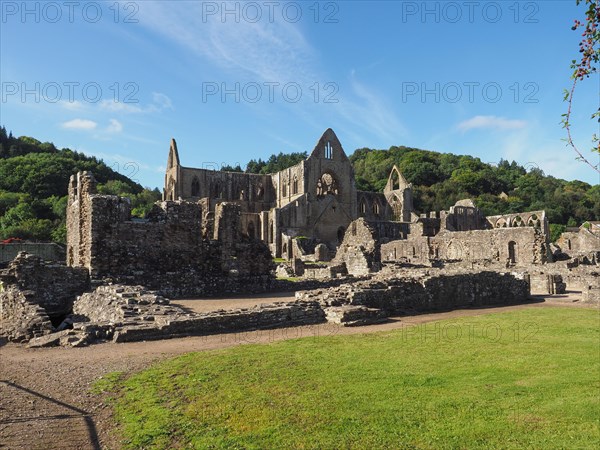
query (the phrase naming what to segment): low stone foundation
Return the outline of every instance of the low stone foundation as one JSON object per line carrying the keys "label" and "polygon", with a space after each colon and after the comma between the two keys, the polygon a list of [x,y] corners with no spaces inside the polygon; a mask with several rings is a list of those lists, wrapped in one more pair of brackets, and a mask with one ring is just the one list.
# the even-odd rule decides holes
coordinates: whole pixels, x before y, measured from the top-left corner
{"label": "low stone foundation", "polygon": [[353,280],[335,287],[296,292],[296,301],[264,304],[250,308],[194,313],[141,286],[113,285],[100,285],[92,292],[84,293],[74,302],[73,313],[63,325],[73,329],[59,329],[57,334],[43,318],[43,310],[23,310],[33,304],[23,300],[25,293],[13,288],[6,295],[11,295],[14,314],[27,318],[32,317],[29,334],[19,334],[21,340],[32,338],[29,345],[33,347],[56,345],[80,346],[99,340],[118,342],[161,339],[186,336],[216,334],[284,327],[310,325],[327,322],[344,326],[354,326],[380,323],[391,315],[401,315],[463,307],[513,304],[527,301],[529,297],[529,277],[522,273],[466,272],[447,274],[435,269],[412,269],[402,273],[396,273],[397,278],[384,278],[386,274],[360,281]]}
{"label": "low stone foundation", "polygon": [[298,292],[295,298],[305,301],[317,301],[325,307],[332,306],[337,307],[345,304],[361,306],[383,310],[390,315],[398,315],[437,310],[447,310],[455,308],[513,304],[525,302],[529,299],[529,285],[528,276],[522,273],[466,272],[467,273],[425,275],[403,278],[375,279],[350,285],[343,285],[337,288]]}

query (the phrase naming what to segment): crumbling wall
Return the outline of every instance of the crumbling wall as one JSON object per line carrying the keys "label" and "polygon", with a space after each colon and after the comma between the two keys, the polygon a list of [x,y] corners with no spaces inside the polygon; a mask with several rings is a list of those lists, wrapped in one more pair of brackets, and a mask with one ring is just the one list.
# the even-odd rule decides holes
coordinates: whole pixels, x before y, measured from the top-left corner
{"label": "crumbling wall", "polygon": [[563,232],[557,242],[557,244],[563,252],[571,256],[582,254],[600,252],[600,236],[597,235],[586,229],[581,227],[578,232]]}
{"label": "crumbling wall", "polygon": [[596,284],[594,285],[589,285],[585,287],[582,291],[582,301],[586,303],[594,303],[600,305],[600,286]]}
{"label": "crumbling wall", "polygon": [[23,291],[14,286],[0,289],[0,336],[4,337],[13,342],[26,342],[33,338],[45,335],[54,331],[51,321],[45,311],[40,305],[36,304],[36,294],[32,291]]}
{"label": "crumbling wall", "polygon": [[549,273],[534,271],[530,272],[530,279],[531,293],[540,295],[545,294],[555,295],[556,294],[564,294],[566,291],[566,284],[563,280],[562,275],[554,273]]}
{"label": "crumbling wall", "polygon": [[76,181],[70,188],[68,210],[68,261],[71,266],[87,268],[93,278],[108,278],[118,282],[145,286],[170,297],[245,292],[260,292],[266,290],[271,282],[272,259],[268,248],[260,241],[241,234],[241,210],[239,205],[231,203],[221,203],[217,205],[214,216],[211,221],[215,225],[210,239],[205,239],[207,222],[200,203],[183,201],[166,201],[156,203],[145,221],[130,221],[129,204],[117,196],[95,195],[95,182],[91,174],[78,174]]}
{"label": "crumbling wall", "polygon": [[21,243],[12,243],[4,244],[0,243],[0,262],[12,261],[20,252],[24,252],[38,256],[44,260],[55,261],[65,261],[65,249],[61,246],[55,243],[36,243],[25,242]]}
{"label": "crumbling wall", "polygon": [[344,263],[349,274],[357,276],[365,275],[380,269],[381,263],[381,257],[379,237],[377,227],[367,221],[363,218],[359,218],[351,223],[337,252],[334,262],[338,264]]}
{"label": "crumbling wall", "polygon": [[392,241],[381,245],[381,253],[384,261],[407,261],[413,263],[426,263],[432,260],[461,261],[480,261],[487,260],[507,265],[526,266],[532,264],[542,264],[548,262],[548,247],[545,236],[541,230],[533,227],[524,227],[520,228],[502,228],[490,230],[453,231],[443,231],[433,237],[415,235],[411,233],[408,239]]}
{"label": "crumbling wall", "polygon": [[28,291],[32,293],[27,297],[43,309],[49,317],[59,317],[69,313],[77,296],[89,289],[89,276],[87,270],[80,268],[73,268],[57,263],[45,262],[39,257],[22,252],[10,263],[6,269],[0,271],[0,279],[5,289],[13,287],[21,291]]}
{"label": "crumbling wall", "polygon": [[513,304],[527,301],[529,297],[529,277],[523,273],[504,273],[481,271],[483,272],[466,272],[451,274],[438,273],[433,275],[416,276],[412,278],[408,275],[402,278],[375,279],[350,285],[343,285],[338,288],[325,289],[314,291],[304,291],[297,293],[297,299],[306,301],[315,300],[327,306],[339,306],[345,303],[383,310],[390,314],[407,314],[435,310],[446,310],[461,307]]}

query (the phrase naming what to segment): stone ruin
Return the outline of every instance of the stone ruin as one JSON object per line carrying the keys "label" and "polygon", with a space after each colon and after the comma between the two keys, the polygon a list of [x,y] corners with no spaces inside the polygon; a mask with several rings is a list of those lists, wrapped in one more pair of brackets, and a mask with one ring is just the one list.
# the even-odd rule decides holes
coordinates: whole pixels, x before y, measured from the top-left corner
{"label": "stone ruin", "polygon": [[[242,204],[223,200],[208,207],[205,199],[158,201],[145,219],[133,219],[128,199],[97,193],[94,175],[83,171],[70,179],[67,212],[67,265],[46,261],[22,252],[11,262],[0,267],[0,337],[34,346],[62,345],[79,346],[98,341],[122,342],[326,323],[353,326],[384,322],[388,317],[457,308],[526,303],[532,294],[561,294],[569,290],[582,291],[582,301],[600,303],[600,232],[595,224],[564,235],[554,248],[549,242],[544,212],[484,217],[469,199],[460,202],[443,214],[415,216],[403,214],[402,221],[378,220],[373,217],[360,217],[350,222],[334,250],[314,238],[288,237],[287,262],[274,267],[273,246],[248,232]],[[169,301],[173,298],[261,292],[290,288],[296,291],[296,300],[225,311],[193,313]],[[405,188],[405,200],[411,200]]]}
{"label": "stone ruin", "polygon": [[25,342],[32,338],[52,332],[72,310],[76,296],[89,289],[90,283],[88,271],[82,268],[71,268],[57,263],[45,262],[39,257],[22,252],[0,272],[0,322],[2,326],[0,334],[16,342]]}
{"label": "stone ruin", "polygon": [[95,180],[92,174],[85,172],[71,178],[67,210],[67,266],[86,268],[92,278],[110,280],[111,282],[145,286],[169,297],[196,296],[248,292],[263,292],[269,289],[272,278],[273,261],[268,247],[259,240],[242,235],[239,205],[224,202],[219,204],[214,215],[208,213],[199,202],[169,201],[156,203],[145,220],[132,220],[130,204],[127,199],[115,196],[97,194]]}

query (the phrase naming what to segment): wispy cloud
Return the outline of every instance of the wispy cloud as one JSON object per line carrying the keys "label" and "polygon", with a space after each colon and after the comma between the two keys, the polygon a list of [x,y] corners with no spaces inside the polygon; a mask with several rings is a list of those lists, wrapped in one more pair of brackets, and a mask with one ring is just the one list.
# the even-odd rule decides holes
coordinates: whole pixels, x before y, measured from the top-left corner
{"label": "wispy cloud", "polygon": [[66,129],[83,130],[92,130],[97,127],[97,123],[91,120],[77,118],[63,123],[62,122],[61,126]]}
{"label": "wispy cloud", "polygon": [[[336,104],[317,104],[313,101],[311,87],[318,83],[322,87],[324,83],[332,81],[331,76],[318,51],[312,48],[298,25],[284,20],[250,22],[246,20],[222,20],[219,15],[203,20],[202,4],[190,2],[145,2],[140,7],[140,24],[176,43],[193,55],[199,57],[219,71],[223,82],[231,78],[256,82],[299,83],[304,92],[300,103],[279,104],[309,124],[324,121],[322,115],[326,115],[329,124],[341,118],[348,122],[348,128],[359,128],[365,134],[377,134],[379,138],[387,141],[403,135],[406,131],[393,109],[387,103],[386,98],[370,86],[360,83],[353,75],[347,92],[341,93],[340,83],[335,84],[340,91],[335,97],[340,101]],[[337,113],[339,117],[331,117],[332,110]],[[322,96],[331,92],[321,92]]]}
{"label": "wispy cloud", "polygon": [[307,60],[313,57],[312,50],[297,27],[286,20],[276,20],[271,23],[228,20],[224,21],[218,16],[203,19],[203,2],[168,3],[156,2],[145,2],[140,8],[140,23],[176,42],[194,53],[207,59],[221,68],[239,70],[258,78],[256,81],[290,81],[306,75]]}
{"label": "wispy cloud", "polygon": [[123,126],[118,120],[114,119],[110,119],[109,124],[106,130],[109,133],[119,133],[123,130]]}
{"label": "wispy cloud", "polygon": [[383,99],[383,97],[357,79],[354,72],[352,72],[350,84],[353,92],[357,100],[353,100],[346,96],[341,98],[337,105],[340,113],[347,120],[359,127],[375,133],[385,140],[391,140],[407,134],[407,131],[394,112],[392,107]]}
{"label": "wispy cloud", "polygon": [[77,100],[72,101],[61,100],[59,103],[62,107],[68,110],[73,111],[80,111],[84,109],[85,109],[85,105],[81,102]]}
{"label": "wispy cloud", "polygon": [[459,123],[457,128],[462,131],[467,131],[475,129],[511,130],[515,130],[524,128],[527,126],[527,122],[523,120],[507,119],[503,117],[493,116],[485,116],[479,115]]}
{"label": "wispy cloud", "polygon": [[145,105],[141,105],[137,103],[118,102],[113,100],[103,100],[98,104],[101,110],[117,113],[131,114],[142,113],[148,113],[159,112],[165,109],[173,109],[172,101],[168,96],[162,93],[154,92],[152,94],[152,103]]}

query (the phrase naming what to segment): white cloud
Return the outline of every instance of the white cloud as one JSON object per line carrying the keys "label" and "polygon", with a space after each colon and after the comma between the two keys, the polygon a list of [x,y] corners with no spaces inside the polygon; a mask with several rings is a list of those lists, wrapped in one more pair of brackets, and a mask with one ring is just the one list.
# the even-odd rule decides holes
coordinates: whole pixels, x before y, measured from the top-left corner
{"label": "white cloud", "polygon": [[99,103],[100,109],[111,112],[132,114],[137,113],[144,113],[159,112],[165,109],[173,109],[172,102],[170,98],[166,95],[161,93],[153,92],[152,94],[153,100],[151,104],[144,106],[140,106],[139,103],[132,103],[116,102],[113,100],[103,100]]}
{"label": "white cloud", "polygon": [[[315,103],[312,99],[312,86],[323,86],[331,80],[331,71],[326,60],[321,62],[319,52],[313,48],[303,34],[300,26],[284,20],[270,21],[266,18],[255,23],[245,20],[238,22],[231,20],[222,21],[219,15],[207,17],[201,2],[144,2],[140,7],[140,23],[177,44],[189,52],[223,72],[215,82],[222,82],[231,77],[237,81],[246,80],[259,83],[271,82],[283,84],[293,82],[299,84],[303,90],[302,102],[290,104],[291,111],[308,123],[323,123],[315,114]],[[320,109],[326,115],[328,123],[332,122],[331,111],[335,111],[349,124],[348,128],[360,129],[364,132],[377,134],[380,139],[390,141],[407,132],[385,95],[353,79],[350,84],[352,88],[345,96],[336,92],[333,98],[339,99],[338,104],[326,104]],[[339,89],[338,84],[320,92],[322,96],[333,93],[331,88]]]}
{"label": "white cloud", "polygon": [[84,119],[73,119],[73,120],[62,123],[62,127],[68,129],[88,130],[92,130],[97,127],[97,123],[93,121]]}
{"label": "white cloud", "polygon": [[130,103],[116,102],[112,100],[103,100],[99,103],[100,109],[112,112],[125,113],[138,113],[143,112],[143,109],[136,104]]}
{"label": "white cloud", "polygon": [[280,20],[269,23],[261,21],[255,23],[245,20],[238,21],[232,20],[222,21],[219,16],[207,17],[201,2],[195,3],[179,3],[145,2],[140,8],[140,23],[152,29],[223,68],[240,70],[258,77],[257,81],[297,81],[305,76],[306,62],[311,56],[312,51],[297,26],[289,22]]}
{"label": "white cloud", "polygon": [[75,111],[79,111],[83,109],[84,109],[84,105],[82,102],[75,100],[71,102],[71,101],[62,100],[59,102],[62,107],[68,110]]}
{"label": "white cloud", "polygon": [[479,115],[473,117],[458,124],[458,129],[462,131],[468,131],[474,129],[483,129],[506,130],[513,130],[525,128],[527,124],[527,121],[512,119],[507,119],[503,117],[493,116],[485,116]]}
{"label": "white cloud", "polygon": [[172,109],[172,102],[170,98],[166,95],[161,93],[154,92],[152,93],[153,97],[153,101],[154,105],[152,106],[157,106],[158,110],[167,109]]}
{"label": "white cloud", "polygon": [[106,130],[109,133],[118,133],[122,131],[123,130],[123,126],[118,120],[114,119],[110,119],[109,124]]}

